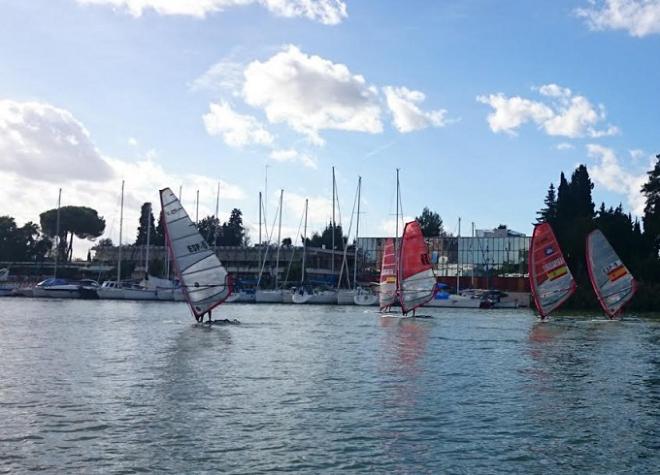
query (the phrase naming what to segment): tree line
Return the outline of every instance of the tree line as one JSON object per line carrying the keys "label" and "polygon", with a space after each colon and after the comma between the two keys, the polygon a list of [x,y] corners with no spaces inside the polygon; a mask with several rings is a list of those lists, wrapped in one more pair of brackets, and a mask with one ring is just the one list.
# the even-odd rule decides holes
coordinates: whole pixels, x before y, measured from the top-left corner
{"label": "tree line", "polygon": [[589,280],[586,262],[586,237],[595,227],[602,231],[624,263],[640,283],[638,294],[633,301],[633,308],[640,310],[657,310],[660,306],[660,154],[654,168],[648,172],[648,178],[641,190],[645,200],[645,207],[641,220],[625,212],[621,204],[615,207],[607,206],[603,202],[597,209],[592,198],[593,183],[585,165],[578,165],[568,180],[562,171],[557,188],[551,182],[544,200],[544,206],[537,214],[537,223],[548,222],[552,227],[579,288],[567,305],[573,308],[599,308]]}

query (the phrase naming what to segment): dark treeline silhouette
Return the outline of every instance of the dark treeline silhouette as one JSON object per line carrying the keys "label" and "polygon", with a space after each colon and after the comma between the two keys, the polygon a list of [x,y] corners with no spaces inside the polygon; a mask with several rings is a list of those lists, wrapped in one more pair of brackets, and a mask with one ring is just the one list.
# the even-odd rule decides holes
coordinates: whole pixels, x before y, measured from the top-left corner
{"label": "dark treeline silhouette", "polygon": [[642,223],[629,213],[625,213],[621,204],[615,207],[607,207],[603,202],[597,210],[592,199],[592,191],[594,187],[585,165],[578,166],[568,181],[562,171],[558,186],[550,185],[544,201],[544,206],[538,213],[537,222],[547,222],[551,224],[578,285],[578,290],[567,304],[567,308],[584,309],[595,309],[599,307],[589,279],[585,257],[586,237],[595,227],[602,231],[622,260],[640,284],[639,290],[631,305],[631,309],[644,310],[660,310],[660,262],[659,253],[660,241],[658,237],[660,230],[660,157],[655,168],[648,173],[649,179],[641,190],[647,200]]}
{"label": "dark treeline silhouette", "polygon": [[447,236],[443,226],[443,221],[439,214],[439,213],[431,211],[428,207],[424,207],[420,216],[415,218],[419,223],[424,237],[432,237]]}
{"label": "dark treeline silhouette", "polygon": [[[332,249],[333,239],[333,225],[330,221],[319,235],[319,232],[314,232],[310,238],[307,238],[306,244],[308,247]],[[334,224],[334,249],[341,251],[343,250],[348,238],[343,235],[343,230],[341,224]]]}
{"label": "dark treeline silhouette", "polygon": [[221,224],[218,218],[214,216],[208,216],[199,221],[197,227],[202,235],[211,246],[239,246],[248,245],[249,241],[243,222],[241,209],[235,208],[231,211],[228,221]]}

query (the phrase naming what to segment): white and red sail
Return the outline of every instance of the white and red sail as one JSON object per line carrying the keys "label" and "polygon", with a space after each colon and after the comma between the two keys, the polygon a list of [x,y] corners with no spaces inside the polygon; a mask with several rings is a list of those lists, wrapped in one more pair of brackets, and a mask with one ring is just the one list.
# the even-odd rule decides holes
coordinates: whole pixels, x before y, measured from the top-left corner
{"label": "white and red sail", "polygon": [[231,294],[232,288],[231,279],[227,272],[214,252],[201,235],[181,204],[179,200],[168,187],[160,191],[160,196],[164,219],[166,239],[173,261],[187,301],[194,315],[198,319],[225,300]]}
{"label": "white and red sail", "polygon": [[637,287],[635,280],[600,230],[596,229],[587,236],[586,245],[586,258],[590,279],[595,292],[602,307],[609,317],[613,318],[621,311],[622,307],[632,299]]}
{"label": "white and red sail", "polygon": [[543,319],[568,299],[574,292],[576,288],[575,281],[566,262],[550,224],[544,223],[535,226],[532,238],[529,254],[529,276],[532,295],[538,311]]}
{"label": "white and red sail", "polygon": [[399,300],[404,314],[430,301],[434,296],[436,280],[428,254],[428,249],[420,226],[417,221],[412,221],[405,224],[399,255]]}
{"label": "white and red sail", "polygon": [[379,302],[381,311],[391,306],[396,302],[397,294],[397,267],[394,243],[393,239],[389,238],[384,243],[380,277]]}

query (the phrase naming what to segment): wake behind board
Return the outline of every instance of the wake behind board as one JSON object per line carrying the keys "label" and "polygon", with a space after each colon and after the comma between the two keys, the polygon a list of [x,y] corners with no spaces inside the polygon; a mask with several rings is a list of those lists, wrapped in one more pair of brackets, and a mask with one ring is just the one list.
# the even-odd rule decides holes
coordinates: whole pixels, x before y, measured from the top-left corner
{"label": "wake behind board", "polygon": [[214,320],[201,322],[198,323],[201,325],[211,326],[214,325],[240,325],[241,323],[239,320],[235,319],[218,319]]}

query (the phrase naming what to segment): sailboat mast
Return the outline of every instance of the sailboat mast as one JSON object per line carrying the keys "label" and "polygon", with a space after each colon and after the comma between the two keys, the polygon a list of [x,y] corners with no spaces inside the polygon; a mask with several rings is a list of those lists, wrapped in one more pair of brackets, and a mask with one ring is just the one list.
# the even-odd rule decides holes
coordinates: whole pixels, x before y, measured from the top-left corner
{"label": "sailboat mast", "polygon": [[56,219],[56,247],[54,267],[54,277],[57,278],[57,273],[59,256],[60,246],[60,216],[61,198],[62,190],[63,189],[59,188],[58,197],[58,201]]}
{"label": "sailboat mast", "polygon": [[123,216],[124,194],[124,187],[125,183],[123,179],[122,182],[121,189],[120,212],[119,235],[118,252],[117,278],[117,283],[121,282],[121,274],[122,252],[122,244],[123,222]]}
{"label": "sailboat mast", "polygon": [[357,213],[356,232],[355,236],[354,255],[354,261],[353,284],[354,291],[357,287],[357,269],[358,247],[359,230],[360,214],[360,210],[361,188],[361,175],[358,178],[358,192]]}
{"label": "sailboat mast", "polygon": [[460,249],[461,227],[461,217],[459,217],[458,220],[458,226],[457,249],[457,257],[456,280],[456,293],[458,294],[460,290]]}
{"label": "sailboat mast", "polygon": [[199,222],[199,188],[196,192],[196,224],[200,223]]}
{"label": "sailboat mast", "polygon": [[217,221],[214,226],[213,241],[213,246],[215,250],[217,246],[217,241],[218,229],[220,225],[219,214],[220,187],[220,182],[218,182],[217,185],[216,201],[215,212],[215,217]]}
{"label": "sailboat mast", "polygon": [[331,270],[333,278],[335,274],[335,261],[334,257],[335,245],[335,210],[336,194],[335,169],[333,165],[332,170],[332,243],[331,248],[332,246],[331,252],[332,250],[331,257]]}
{"label": "sailboat mast", "polygon": [[275,288],[278,289],[279,265],[280,254],[281,244],[281,230],[282,218],[283,196],[284,191],[282,188],[280,194],[279,209],[278,224],[277,251],[276,255],[275,278]]}
{"label": "sailboat mast", "polygon": [[306,248],[307,230],[308,206],[308,198],[305,201],[304,221],[303,244],[302,268],[301,286],[304,284],[305,272]]}
{"label": "sailboat mast", "polygon": [[149,259],[150,243],[151,221],[151,216],[152,212],[151,203],[148,203],[147,216],[147,238],[146,242],[145,265],[145,277],[148,278],[149,272]]}
{"label": "sailboat mast", "polygon": [[182,185],[180,185],[179,188],[179,200],[182,204]]}

